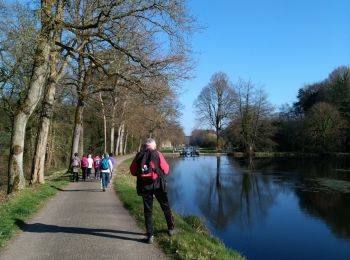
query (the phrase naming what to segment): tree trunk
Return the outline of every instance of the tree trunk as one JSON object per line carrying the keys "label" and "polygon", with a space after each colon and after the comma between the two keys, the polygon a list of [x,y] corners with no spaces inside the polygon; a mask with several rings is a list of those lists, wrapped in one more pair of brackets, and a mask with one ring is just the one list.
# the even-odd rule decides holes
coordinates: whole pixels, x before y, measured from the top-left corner
{"label": "tree trunk", "polygon": [[[104,153],[108,152],[107,151],[107,121],[106,116],[104,103],[103,101],[101,91],[99,94],[102,110],[103,119],[104,127]],[[111,152],[113,151],[112,149]]]}
{"label": "tree trunk", "polygon": [[134,149],[134,136],[132,133],[131,138],[131,147],[130,151],[132,151],[133,153]]}
{"label": "tree trunk", "polygon": [[40,183],[44,183],[44,179],[45,157],[48,137],[51,121],[53,114],[53,109],[55,97],[56,89],[56,84],[55,80],[51,79],[49,83],[45,97],[45,100],[42,109],[41,116],[41,120],[36,145],[35,151],[35,155],[33,161],[31,184],[39,182]]}
{"label": "tree trunk", "polygon": [[110,151],[113,152],[114,150],[114,145],[115,139],[114,141],[115,130],[115,126],[113,122],[113,117],[112,119],[112,123],[110,135]]}
{"label": "tree trunk", "polygon": [[124,142],[125,129],[125,125],[124,120],[121,125],[120,141],[119,146],[119,155],[122,155],[123,154]]}
{"label": "tree trunk", "polygon": [[114,146],[115,138],[114,140],[115,134],[115,114],[117,102],[117,97],[114,97],[113,99],[112,116],[111,126],[110,141],[110,151],[113,152],[114,150]]}
{"label": "tree trunk", "polygon": [[48,67],[51,48],[50,33],[52,30],[48,16],[51,12],[51,5],[50,1],[42,1],[43,12],[42,13],[42,26],[34,59],[34,63],[31,78],[28,87],[28,92],[23,102],[16,111],[14,118],[12,131],[10,151],[8,167],[8,188],[7,192],[10,193],[25,188],[25,181],[23,169],[23,157],[25,133],[26,126],[29,118],[35,109],[40,100],[47,76]]}
{"label": "tree trunk", "polygon": [[220,131],[216,130],[216,149],[217,151],[220,150],[219,141],[219,132]]}
{"label": "tree trunk", "polygon": [[122,123],[121,123],[118,128],[118,134],[117,138],[115,151],[115,155],[118,155],[119,153],[120,139],[121,133]]}
{"label": "tree trunk", "polygon": [[79,141],[78,154],[82,157],[84,153],[84,133],[83,118],[83,113],[82,115],[82,120],[80,130]]}
{"label": "tree trunk", "polygon": [[128,132],[126,132],[124,144],[123,155],[127,154],[126,153],[127,143],[128,136]]}
{"label": "tree trunk", "polygon": [[[45,168],[48,168],[52,166],[52,165],[56,166],[56,165],[52,163],[52,161],[54,157],[55,138],[55,132],[52,126],[52,124],[50,124],[50,126],[48,142],[46,149],[45,162]],[[55,161],[54,162],[55,164]]]}
{"label": "tree trunk", "polygon": [[121,112],[120,118],[121,122],[118,129],[118,136],[116,144],[115,154],[121,154],[123,149],[123,139],[122,132],[124,128],[125,120],[124,118],[126,107],[127,102],[125,100],[123,103],[123,108]]}
{"label": "tree trunk", "polygon": [[140,135],[139,141],[138,150],[139,153],[141,150],[142,144],[142,140]]}
{"label": "tree trunk", "polygon": [[[37,134],[34,130],[34,127],[30,127],[27,131],[25,140],[25,144],[27,152],[27,156],[28,160],[30,157],[31,159],[34,157],[35,145],[35,139]],[[32,166],[32,165],[28,163],[26,165]],[[25,176],[27,172],[25,170],[24,172]]]}
{"label": "tree trunk", "polygon": [[[85,80],[86,73],[83,59],[79,55],[78,60],[78,79],[79,79],[77,91],[79,94],[78,98],[78,102],[75,113],[75,122],[73,134],[72,146],[70,159],[73,158],[74,154],[80,152],[80,156],[82,156],[83,152],[83,113],[85,105],[85,99],[87,95],[87,86]],[[81,142],[80,149],[81,149],[79,152],[79,142]]]}
{"label": "tree trunk", "polygon": [[72,158],[75,153],[78,153],[79,149],[79,142],[82,137],[81,132],[82,134],[82,123],[84,107],[84,104],[81,98],[79,98],[78,105],[76,109],[75,116],[75,123],[73,135],[72,147],[71,152],[71,157],[69,158]]}
{"label": "tree trunk", "polygon": [[[38,137],[35,151],[35,155],[33,161],[31,184],[39,182],[40,183],[44,183],[44,174],[45,160],[45,156],[47,145],[47,141],[49,129],[51,121],[50,118],[45,116],[46,117],[43,117],[41,121],[41,125]],[[46,106],[47,104],[43,105]]]}

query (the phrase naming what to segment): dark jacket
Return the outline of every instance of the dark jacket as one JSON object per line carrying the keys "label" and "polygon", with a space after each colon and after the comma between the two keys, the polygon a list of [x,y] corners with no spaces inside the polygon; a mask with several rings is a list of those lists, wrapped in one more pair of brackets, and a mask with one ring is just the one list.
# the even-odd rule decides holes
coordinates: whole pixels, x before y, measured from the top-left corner
{"label": "dark jacket", "polygon": [[[169,166],[164,157],[161,153],[155,150],[149,149],[145,149],[137,154],[134,159],[130,167],[130,171],[133,176],[137,176],[137,193],[141,196],[151,190],[157,189],[161,189],[166,192],[167,185],[166,180],[166,176],[169,172]],[[143,172],[141,168],[141,164],[144,163],[146,156],[150,156],[150,160],[152,165],[152,170],[148,170],[147,172]]]}

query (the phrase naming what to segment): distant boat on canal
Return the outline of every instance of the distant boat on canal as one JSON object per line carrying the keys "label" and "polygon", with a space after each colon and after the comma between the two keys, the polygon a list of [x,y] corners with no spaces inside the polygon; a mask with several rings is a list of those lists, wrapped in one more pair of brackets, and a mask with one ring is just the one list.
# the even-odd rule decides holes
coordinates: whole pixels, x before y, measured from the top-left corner
{"label": "distant boat on canal", "polygon": [[187,147],[183,148],[180,152],[180,156],[185,157],[190,157],[199,156],[199,152],[193,147]]}

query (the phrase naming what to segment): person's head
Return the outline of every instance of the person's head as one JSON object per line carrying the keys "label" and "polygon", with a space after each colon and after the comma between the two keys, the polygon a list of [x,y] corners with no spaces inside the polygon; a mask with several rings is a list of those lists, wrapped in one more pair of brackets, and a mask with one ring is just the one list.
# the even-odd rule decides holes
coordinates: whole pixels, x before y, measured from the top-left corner
{"label": "person's head", "polygon": [[78,153],[74,153],[74,156],[78,156]]}
{"label": "person's head", "polygon": [[113,153],[110,152],[109,155],[111,157],[113,157]]}
{"label": "person's head", "polygon": [[156,143],[154,139],[152,138],[147,138],[144,143],[145,148],[148,149],[154,149],[152,150],[156,149]]}
{"label": "person's head", "polygon": [[109,154],[108,153],[104,153],[104,158],[109,158]]}
{"label": "person's head", "polygon": [[91,158],[91,154],[90,155],[89,153],[88,158]]}

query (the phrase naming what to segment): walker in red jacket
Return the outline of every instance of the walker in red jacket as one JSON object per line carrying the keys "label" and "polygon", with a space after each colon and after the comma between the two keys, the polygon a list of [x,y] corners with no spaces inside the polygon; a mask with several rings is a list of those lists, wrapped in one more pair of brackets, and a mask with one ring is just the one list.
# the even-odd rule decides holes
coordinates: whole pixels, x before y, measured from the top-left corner
{"label": "walker in red jacket", "polygon": [[167,197],[167,187],[166,176],[169,172],[169,166],[164,157],[160,152],[156,151],[156,144],[154,139],[148,138],[144,144],[144,149],[136,155],[130,167],[130,171],[133,176],[137,176],[137,194],[143,198],[145,223],[147,232],[148,243],[153,243],[154,235],[152,215],[153,201],[153,195],[156,197],[164,213],[168,228],[168,233],[171,237],[174,233],[174,221]]}
{"label": "walker in red jacket", "polygon": [[86,176],[88,165],[88,159],[84,154],[81,160],[82,176],[83,181],[86,181]]}
{"label": "walker in red jacket", "polygon": [[93,163],[95,178],[96,179],[100,178],[100,171],[101,159],[99,155],[96,155],[93,159]]}

